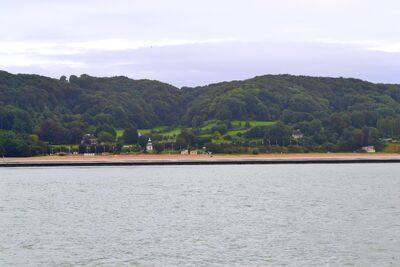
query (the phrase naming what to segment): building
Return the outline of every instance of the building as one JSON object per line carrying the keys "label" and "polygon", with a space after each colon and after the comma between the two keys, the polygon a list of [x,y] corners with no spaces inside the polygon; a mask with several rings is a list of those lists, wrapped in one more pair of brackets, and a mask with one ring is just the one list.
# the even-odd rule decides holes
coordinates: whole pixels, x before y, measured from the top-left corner
{"label": "building", "polygon": [[152,152],[153,151],[153,147],[151,139],[149,137],[148,142],[146,146],[146,151],[148,152]]}
{"label": "building", "polygon": [[301,129],[296,129],[298,130],[294,130],[292,133],[292,137],[294,140],[298,140],[303,138],[304,136],[304,134],[299,130]]}
{"label": "building", "polygon": [[82,139],[81,144],[84,145],[88,146],[97,145],[98,143],[98,141],[96,137],[92,134],[85,134]]}
{"label": "building", "polygon": [[191,150],[190,153],[190,155],[197,155],[198,153],[198,151],[196,150]]}
{"label": "building", "polygon": [[189,154],[189,150],[182,150],[181,153],[181,155],[188,155]]}
{"label": "building", "polygon": [[374,153],[376,152],[374,146],[364,146],[366,147],[362,147],[361,149],[366,152],[369,153]]}

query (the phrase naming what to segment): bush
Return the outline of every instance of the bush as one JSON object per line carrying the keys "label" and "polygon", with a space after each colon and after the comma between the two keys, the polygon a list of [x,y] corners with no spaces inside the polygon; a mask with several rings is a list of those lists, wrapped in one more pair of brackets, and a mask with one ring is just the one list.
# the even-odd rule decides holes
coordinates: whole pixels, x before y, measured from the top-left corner
{"label": "bush", "polygon": [[153,144],[153,147],[156,153],[158,153],[158,154],[164,151],[165,147],[166,146],[162,143],[157,142]]}
{"label": "bush", "polygon": [[254,149],[252,149],[251,153],[254,155],[258,155],[260,153],[258,149],[256,148]]}
{"label": "bush", "polygon": [[304,147],[303,147],[296,145],[291,145],[287,147],[288,152],[291,153],[303,153],[305,152]]}
{"label": "bush", "polygon": [[130,127],[126,129],[125,128],[122,138],[125,144],[134,144],[138,143],[139,136],[138,138],[138,133],[137,129],[133,127]]}

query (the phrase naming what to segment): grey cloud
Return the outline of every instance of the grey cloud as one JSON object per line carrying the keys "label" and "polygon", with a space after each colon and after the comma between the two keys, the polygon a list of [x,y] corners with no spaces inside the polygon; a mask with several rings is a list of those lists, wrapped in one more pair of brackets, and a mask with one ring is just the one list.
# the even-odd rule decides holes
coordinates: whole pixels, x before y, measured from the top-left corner
{"label": "grey cloud", "polygon": [[[178,40],[201,41],[197,44],[187,43],[131,49],[127,47],[112,50],[104,48],[77,49],[79,53],[70,55],[61,53],[64,48],[58,47],[46,55],[34,49],[19,50],[3,48],[0,52],[0,68],[13,72],[37,73],[57,77],[64,75],[85,73],[103,76],[124,75],[134,78],[159,79],[179,86],[204,84],[224,80],[241,79],[267,73],[286,73],[325,76],[352,76],[377,82],[400,82],[399,68],[400,42],[400,5],[398,1],[390,0],[381,3],[370,0],[293,0],[271,1],[260,0],[240,1],[225,0],[215,1],[151,0],[147,1],[129,0],[106,1],[102,0],[39,1],[3,0],[0,12],[0,42],[15,42],[23,45],[31,42],[68,44],[89,42],[93,43],[114,39],[130,42],[144,41],[150,43],[156,43],[162,40]],[[236,40],[217,43],[201,43],[202,40]],[[369,42],[377,44],[370,49],[364,45]],[[315,40],[332,40],[335,42],[309,42]]]}

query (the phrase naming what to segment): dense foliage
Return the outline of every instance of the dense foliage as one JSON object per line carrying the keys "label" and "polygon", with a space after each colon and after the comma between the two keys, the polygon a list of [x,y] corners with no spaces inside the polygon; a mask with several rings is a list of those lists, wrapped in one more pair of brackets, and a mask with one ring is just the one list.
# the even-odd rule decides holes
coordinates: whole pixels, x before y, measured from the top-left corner
{"label": "dense foliage", "polygon": [[278,75],[266,75],[243,81],[226,82],[202,87],[182,89],[186,100],[191,101],[183,118],[184,122],[190,124],[200,124],[210,119],[229,120],[237,119],[260,120],[280,120],[286,123],[294,123],[316,119],[326,121],[334,117],[349,116],[352,125],[356,127],[368,126],[375,127],[378,119],[398,116],[400,109],[400,86],[394,85],[375,84],[355,79],[306,77],[302,76]]}
{"label": "dense foliage", "polygon": [[14,75],[4,72],[0,72],[0,128],[24,132],[32,131],[34,125],[39,125],[46,120],[53,120],[68,129],[73,127],[82,128],[107,124],[116,128],[125,128],[133,125],[140,128],[145,128],[163,124],[172,124],[177,123],[182,112],[182,95],[180,90],[170,85],[155,81],[143,80],[132,80],[125,77],[97,78],[86,75],[79,77],[73,76],[67,81],[64,77],[58,80],[36,75]]}
{"label": "dense foliage", "polygon": [[[355,79],[310,77],[285,75],[266,75],[243,81],[226,82],[200,87],[179,89],[170,85],[156,81],[144,80],[133,80],[125,77],[97,78],[86,75],[65,77],[54,79],[36,75],[12,74],[0,71],[0,152],[7,156],[32,155],[43,153],[45,143],[50,144],[80,144],[83,134],[88,133],[95,135],[102,144],[116,142],[118,129],[128,129],[119,142],[144,144],[147,137],[137,137],[137,129],[152,128],[162,125],[172,128],[181,125],[187,129],[166,138],[161,135],[152,135],[159,152],[169,146],[177,148],[205,145],[216,152],[243,152],[238,143],[249,145],[259,139],[262,145],[257,151],[353,151],[367,145],[382,146],[382,139],[398,139],[400,135],[400,85],[375,84]],[[279,122],[272,125],[257,126],[243,125],[231,126],[234,120],[249,121],[264,121]],[[291,133],[298,128],[305,136],[294,141]],[[207,131],[201,128],[211,121],[217,121]]]}

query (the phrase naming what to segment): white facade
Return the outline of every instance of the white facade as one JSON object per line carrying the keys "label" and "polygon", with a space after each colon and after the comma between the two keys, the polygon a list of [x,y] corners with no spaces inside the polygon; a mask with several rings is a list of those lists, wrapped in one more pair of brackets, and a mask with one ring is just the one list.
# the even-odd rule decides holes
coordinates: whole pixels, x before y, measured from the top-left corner
{"label": "white facade", "polygon": [[149,137],[148,142],[146,146],[146,151],[148,152],[152,152],[153,151],[153,147],[151,139]]}
{"label": "white facade", "polygon": [[293,139],[298,140],[303,138],[304,136],[302,132],[298,129],[294,131],[293,130],[292,137]]}
{"label": "white facade", "polygon": [[364,146],[366,147],[362,147],[362,151],[363,150],[368,153],[372,153],[376,152],[374,146]]}

